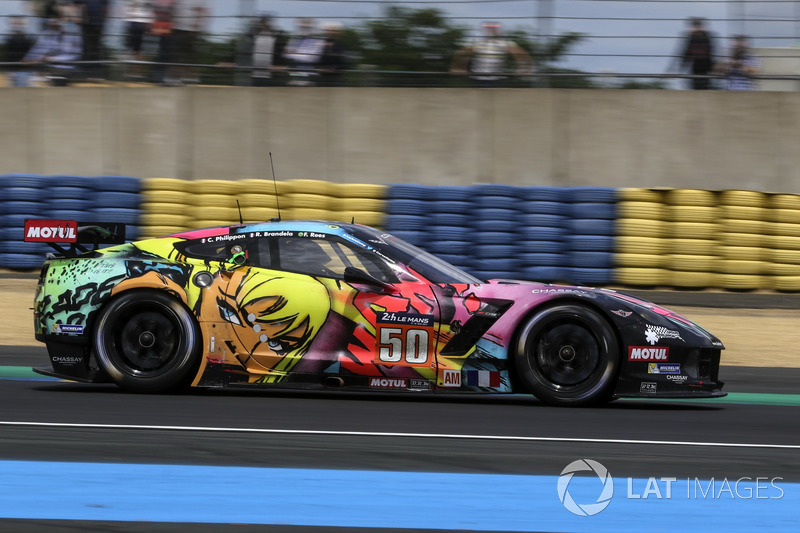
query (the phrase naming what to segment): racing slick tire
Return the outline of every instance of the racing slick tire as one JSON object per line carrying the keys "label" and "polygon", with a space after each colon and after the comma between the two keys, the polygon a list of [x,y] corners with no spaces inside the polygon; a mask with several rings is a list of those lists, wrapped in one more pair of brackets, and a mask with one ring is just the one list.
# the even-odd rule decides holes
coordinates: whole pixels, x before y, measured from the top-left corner
{"label": "racing slick tire", "polygon": [[518,378],[528,391],[547,404],[562,406],[584,406],[606,403],[611,399],[621,364],[619,345],[614,330],[605,318],[586,306],[574,304],[563,304],[537,311],[523,326],[517,341],[514,361]]}
{"label": "racing slick tire", "polygon": [[157,291],[136,291],[125,293],[114,299],[101,310],[94,327],[92,342],[98,363],[121,389],[139,393],[158,393],[167,392],[188,385],[199,368],[202,341],[198,328],[190,313],[179,301],[165,293]]}

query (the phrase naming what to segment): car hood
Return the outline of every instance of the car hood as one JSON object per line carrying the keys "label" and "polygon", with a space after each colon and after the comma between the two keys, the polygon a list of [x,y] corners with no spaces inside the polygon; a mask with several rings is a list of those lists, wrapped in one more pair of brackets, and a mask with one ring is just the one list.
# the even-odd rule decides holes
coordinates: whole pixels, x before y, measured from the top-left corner
{"label": "car hood", "polygon": [[547,302],[565,301],[579,302],[592,307],[602,313],[619,328],[626,331],[635,330],[640,331],[642,342],[649,341],[654,334],[660,339],[672,338],[720,349],[724,348],[723,343],[715,336],[691,320],[672,310],[649,301],[611,289],[564,285],[560,285],[514,280],[492,280],[476,287],[475,294],[478,298],[510,302],[510,306],[497,325],[513,327],[527,316],[537,307]]}

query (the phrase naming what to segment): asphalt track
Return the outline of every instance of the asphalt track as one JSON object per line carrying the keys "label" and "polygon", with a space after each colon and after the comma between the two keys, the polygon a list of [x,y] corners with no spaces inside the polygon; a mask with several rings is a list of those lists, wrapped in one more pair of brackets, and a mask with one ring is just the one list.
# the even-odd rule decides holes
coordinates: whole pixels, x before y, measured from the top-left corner
{"label": "asphalt track", "polygon": [[[485,396],[366,394],[331,392],[234,392],[198,391],[173,395],[132,395],[109,385],[88,385],[36,378],[24,367],[46,362],[45,350],[37,347],[2,347],[0,355],[0,531],[79,530],[118,531],[220,531],[220,523],[235,523],[237,531],[395,530],[669,531],[682,528],[675,515],[703,522],[704,531],[750,531],[768,526],[779,531],[798,531],[800,520],[793,515],[800,502],[800,429],[796,422],[800,400],[800,369],[722,367],[729,398],[705,401],[619,400],[602,409],[562,409],[545,406],[528,396]],[[613,477],[616,490],[610,509],[591,517],[575,516],[563,507],[556,489],[559,475],[568,464],[585,457],[600,462]],[[593,502],[598,493],[583,472],[568,488],[576,500]],[[763,499],[747,498],[748,483],[764,478]],[[744,478],[741,491],[715,494],[722,484]],[[672,479],[676,494],[667,500],[664,478]],[[716,488],[705,493],[712,479]]]}

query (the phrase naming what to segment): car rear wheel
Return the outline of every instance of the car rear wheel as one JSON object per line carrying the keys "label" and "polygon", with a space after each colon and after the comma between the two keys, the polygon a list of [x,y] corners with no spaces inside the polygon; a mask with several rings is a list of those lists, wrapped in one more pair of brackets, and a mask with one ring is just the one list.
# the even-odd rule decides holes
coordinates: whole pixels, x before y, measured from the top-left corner
{"label": "car rear wheel", "polygon": [[188,384],[198,369],[201,341],[197,326],[188,310],[177,300],[162,292],[150,291],[138,291],[124,294],[110,302],[100,313],[94,332],[93,344],[98,362],[102,367],[121,388],[134,392],[155,393],[169,391]]}
{"label": "car rear wheel", "polygon": [[515,365],[519,379],[527,390],[545,403],[564,406],[583,406],[604,403],[611,400],[620,364],[619,346],[614,332],[608,321],[596,312],[582,305],[566,304],[541,310],[528,320],[523,327],[519,336],[515,356]]}

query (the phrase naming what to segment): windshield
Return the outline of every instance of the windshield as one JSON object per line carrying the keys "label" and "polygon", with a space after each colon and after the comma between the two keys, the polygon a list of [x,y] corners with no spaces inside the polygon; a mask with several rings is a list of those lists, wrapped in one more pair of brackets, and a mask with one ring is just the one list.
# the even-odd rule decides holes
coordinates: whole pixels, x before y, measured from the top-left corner
{"label": "windshield", "polygon": [[483,282],[477,278],[439,258],[417,247],[390,234],[371,228],[360,226],[347,226],[352,235],[372,246],[377,252],[395,261],[404,265],[430,282],[439,284],[458,283],[476,284]]}

